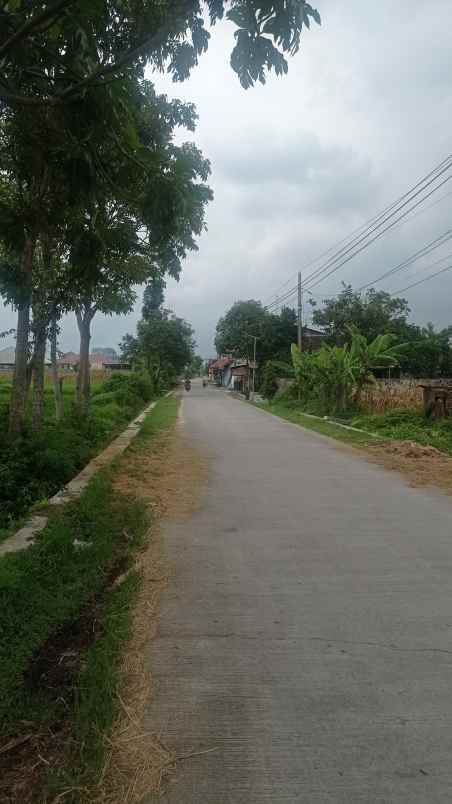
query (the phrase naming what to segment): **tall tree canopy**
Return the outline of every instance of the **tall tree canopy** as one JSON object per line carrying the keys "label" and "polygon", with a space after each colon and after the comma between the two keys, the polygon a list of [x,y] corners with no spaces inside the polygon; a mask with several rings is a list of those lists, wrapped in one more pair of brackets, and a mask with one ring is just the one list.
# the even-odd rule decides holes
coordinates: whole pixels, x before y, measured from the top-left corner
{"label": "tall tree canopy", "polygon": [[364,294],[354,291],[351,285],[344,285],[342,290],[337,296],[325,299],[320,307],[314,304],[313,320],[314,324],[321,327],[325,332],[328,342],[334,345],[340,345],[351,342],[350,325],[354,325],[368,340],[372,340],[382,333],[391,332],[405,338],[407,334],[409,309],[408,303],[405,299],[391,296],[389,293],[371,288]]}
{"label": "tall tree canopy", "polygon": [[123,358],[135,364],[141,364],[150,372],[157,387],[161,381],[162,375],[173,377],[179,375],[192,364],[195,354],[195,346],[194,333],[190,324],[163,306],[162,283],[158,280],[151,282],[144,292],[142,317],[137,326],[137,335],[133,336],[129,334],[124,337],[121,344],[121,353]]}
{"label": "tall tree canopy", "polygon": [[259,300],[237,301],[217,323],[216,331],[215,344],[218,354],[230,354],[237,357],[253,357],[254,349],[254,336],[257,336],[256,347],[257,362],[262,365],[267,360],[271,359],[290,362],[291,344],[297,340],[297,321],[295,311],[289,308],[283,308],[279,315],[272,314],[265,309]]}
{"label": "tall tree canopy", "polygon": [[143,72],[146,62],[155,68],[168,70],[176,81],[185,79],[208,46],[210,35],[205,26],[206,21],[213,25],[224,16],[236,26],[234,47],[231,56],[231,65],[238,75],[242,86],[247,88],[258,80],[264,83],[266,72],[273,69],[279,74],[287,72],[287,62],[284,54],[294,54],[299,48],[302,29],[309,26],[312,20],[320,23],[319,13],[306,0],[270,1],[233,0],[229,6],[222,0],[164,0],[160,3],[150,0],[135,0],[125,3],[121,0],[50,0],[38,4],[29,0],[11,0],[2,4],[0,12],[0,58],[1,62],[0,99],[6,104],[57,106],[85,98],[112,79],[127,77],[131,71]]}
{"label": "tall tree canopy", "polygon": [[314,305],[313,322],[324,329],[329,344],[338,346],[351,343],[353,329],[357,330],[370,342],[380,335],[389,334],[397,336],[398,342],[407,344],[398,360],[401,371],[415,377],[433,378],[437,376],[452,376],[452,358],[450,345],[451,327],[437,332],[431,324],[421,327],[409,321],[410,307],[405,299],[371,288],[364,295],[354,290],[350,285],[345,285],[340,293],[335,297],[325,299],[322,306]]}
{"label": "tall tree canopy", "polygon": [[[204,207],[212,195],[205,183],[210,167],[192,142],[176,146],[172,136],[176,125],[194,129],[194,107],[156,95],[153,86],[144,80],[144,67],[169,72],[176,81],[185,80],[208,45],[210,35],[205,26],[225,17],[236,26],[231,64],[244,88],[265,80],[270,69],[281,75],[287,71],[286,55],[298,51],[303,29],[320,20],[318,12],[305,0],[233,0],[228,5],[222,0],[83,0],[8,0],[0,5],[0,244],[14,270],[7,272],[8,293],[18,309],[16,362],[10,411],[10,433],[21,430],[26,410],[30,312],[37,255],[46,252],[49,267],[56,262],[77,277],[73,308],[89,317],[94,307],[105,309],[107,298],[111,309],[117,309],[117,280],[122,270],[121,306],[127,293],[127,274],[132,285],[138,257],[147,268],[147,279],[167,273],[176,277],[188,249],[193,249],[204,224]],[[114,215],[130,228],[130,248],[112,253],[112,241],[120,228],[117,219],[109,236],[105,225]],[[40,306],[40,333],[47,331]],[[142,248],[132,241],[144,233]],[[52,332],[56,326],[54,304]]]}

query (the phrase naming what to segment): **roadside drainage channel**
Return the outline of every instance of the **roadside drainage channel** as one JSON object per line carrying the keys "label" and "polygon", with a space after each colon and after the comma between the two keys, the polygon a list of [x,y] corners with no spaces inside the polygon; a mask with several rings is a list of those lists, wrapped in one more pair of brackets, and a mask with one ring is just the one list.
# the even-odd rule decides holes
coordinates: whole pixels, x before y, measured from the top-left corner
{"label": "roadside drainage channel", "polygon": [[[91,479],[103,468],[112,462],[114,458],[123,453],[138,433],[146,417],[156,406],[158,399],[143,410],[141,414],[131,422],[125,430],[118,436],[98,455],[87,464],[82,471],[59,491],[49,500],[49,505],[62,505],[79,497],[87,486]],[[35,538],[47,525],[48,517],[41,515],[35,515],[19,530],[0,545],[0,556],[26,549],[32,544]],[[170,392],[164,396],[168,396],[173,392]]]}

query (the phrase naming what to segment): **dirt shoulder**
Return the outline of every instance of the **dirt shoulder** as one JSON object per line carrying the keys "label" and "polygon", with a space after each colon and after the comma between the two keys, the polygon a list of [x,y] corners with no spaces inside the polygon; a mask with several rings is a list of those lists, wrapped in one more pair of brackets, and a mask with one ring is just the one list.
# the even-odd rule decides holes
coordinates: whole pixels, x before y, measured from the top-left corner
{"label": "dirt shoulder", "polygon": [[96,799],[101,804],[133,803],[141,801],[147,793],[159,791],[163,773],[177,760],[162,743],[158,735],[145,730],[143,723],[144,714],[152,695],[152,679],[148,670],[147,651],[157,628],[160,597],[167,584],[169,570],[165,558],[160,526],[162,519],[179,521],[189,517],[199,506],[207,480],[208,463],[182,435],[179,423],[173,430],[164,432],[152,441],[152,450],[136,448],[130,451],[122,463],[115,482],[118,490],[146,500],[153,514],[152,537],[139,558],[138,567],[142,580],[141,586],[133,617],[132,637],[125,650],[121,671],[121,685],[119,695],[121,710],[113,730],[108,739],[108,753]]}
{"label": "dirt shoulder", "polygon": [[412,441],[389,440],[375,444],[369,444],[357,450],[365,453],[367,459],[382,466],[387,469],[397,471],[407,478],[412,486],[417,487],[425,486],[438,488],[449,494],[452,494],[452,457],[430,446],[424,446]]}

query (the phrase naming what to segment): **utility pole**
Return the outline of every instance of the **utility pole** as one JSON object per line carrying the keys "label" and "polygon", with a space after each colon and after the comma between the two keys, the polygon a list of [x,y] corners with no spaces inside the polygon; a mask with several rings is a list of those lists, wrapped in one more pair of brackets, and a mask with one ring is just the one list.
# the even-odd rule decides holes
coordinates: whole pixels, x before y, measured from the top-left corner
{"label": "utility pole", "polygon": [[245,333],[246,336],[252,338],[254,342],[253,355],[252,378],[251,401],[254,401],[255,387],[255,381],[256,359],[256,344],[258,339],[261,339],[257,336],[255,336],[248,333]]}
{"label": "utility pole", "polygon": [[302,295],[301,276],[301,272],[298,272],[298,313],[297,317],[298,339],[298,347],[301,352],[302,350]]}

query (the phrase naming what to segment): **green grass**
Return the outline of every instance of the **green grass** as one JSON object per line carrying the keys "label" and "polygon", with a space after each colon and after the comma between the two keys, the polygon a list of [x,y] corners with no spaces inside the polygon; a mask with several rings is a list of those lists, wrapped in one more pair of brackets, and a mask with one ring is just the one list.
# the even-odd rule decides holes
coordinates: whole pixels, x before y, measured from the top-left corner
{"label": "green grass", "polygon": [[259,407],[287,420],[309,429],[344,442],[358,445],[375,444],[379,439],[384,440],[388,439],[413,441],[423,445],[428,445],[452,455],[452,421],[448,419],[433,421],[427,419],[420,413],[410,410],[396,410],[383,414],[374,415],[364,414],[356,414],[346,422],[350,425],[366,432],[362,433],[340,427],[332,422],[321,419],[310,418],[306,413],[298,408],[295,403],[288,404],[283,402],[267,403],[258,403]]}
{"label": "green grass", "polygon": [[[49,800],[68,788],[85,786],[97,781],[104,758],[105,740],[117,714],[117,689],[122,648],[129,635],[133,607],[141,578],[134,569],[120,585],[112,585],[112,579],[132,566],[134,555],[143,543],[151,522],[145,502],[122,495],[114,487],[114,476],[121,468],[121,457],[109,468],[98,474],[78,500],[54,511],[49,523],[34,545],[26,551],[5,556],[0,561],[0,731],[4,740],[27,731],[44,735],[64,729],[65,756],[51,768],[36,795],[39,803]],[[146,419],[139,434],[127,451],[151,449],[154,438],[175,423],[178,403],[174,396],[160,399]],[[61,652],[71,655],[71,651],[79,654],[79,660],[69,679],[64,672],[59,676]],[[0,777],[7,772],[11,756],[0,754]],[[79,793],[65,798],[65,802],[80,804]],[[43,668],[56,675],[51,682],[40,674]]]}
{"label": "green grass", "polygon": [[358,415],[353,421],[354,426],[370,430],[386,438],[400,440],[409,440],[424,445],[429,445],[452,455],[452,421],[448,419],[433,421],[426,418],[421,414],[410,410],[395,410],[381,415]]}
{"label": "green grass", "polygon": [[375,443],[379,440],[366,433],[362,433],[346,429],[328,421],[321,419],[312,418],[294,406],[288,406],[283,403],[274,402],[276,403],[262,402],[264,403],[257,403],[256,406],[279,417],[308,429],[343,442],[355,445],[365,445],[369,443]]}
{"label": "green grass", "polygon": [[91,412],[88,418],[80,417],[74,407],[75,395],[75,377],[66,378],[63,387],[65,415],[61,422],[55,422],[53,390],[47,381],[45,391],[44,424],[37,434],[30,432],[29,422],[22,438],[7,440],[7,409],[3,403],[9,399],[12,382],[0,375],[0,436],[3,440],[0,456],[0,541],[10,535],[34,504],[44,502],[80,471],[90,459],[103,449],[152,398],[152,389],[148,380],[140,375],[130,374],[110,377],[106,380],[93,380]]}
{"label": "green grass", "polygon": [[27,668],[32,658],[43,644],[70,622],[74,620],[93,598],[101,592],[112,569],[119,560],[126,563],[133,550],[142,541],[148,525],[148,518],[144,504],[114,492],[109,472],[97,476],[77,502],[70,503],[55,513],[35,544],[25,551],[5,555],[0,562],[0,720],[4,726],[19,715],[26,718],[39,702],[40,690],[29,689],[24,681]]}
{"label": "green grass", "polygon": [[165,397],[158,402],[151,415],[147,416],[137,437],[131,445],[131,450],[146,448],[148,441],[156,435],[172,426],[175,422],[177,417],[179,406],[179,400],[173,395]]}

